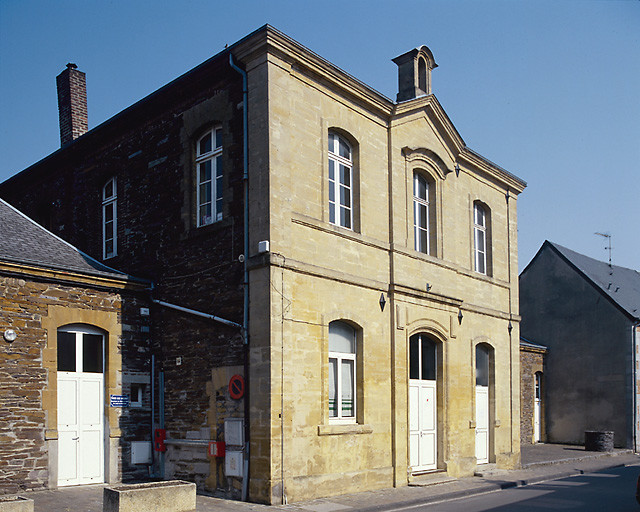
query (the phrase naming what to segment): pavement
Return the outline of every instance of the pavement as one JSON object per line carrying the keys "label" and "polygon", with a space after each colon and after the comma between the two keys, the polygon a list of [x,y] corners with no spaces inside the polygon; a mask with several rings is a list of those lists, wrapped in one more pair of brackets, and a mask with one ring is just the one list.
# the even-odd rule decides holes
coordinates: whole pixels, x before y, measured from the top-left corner
{"label": "pavement", "polygon": [[[456,479],[441,472],[432,473],[415,478],[409,486],[350,494],[285,505],[262,505],[198,495],[196,512],[223,512],[232,510],[236,512],[343,512],[350,511],[379,512],[422,504],[442,502],[560,478],[595,472],[618,466],[640,465],[640,456],[629,450],[618,449],[608,453],[586,452],[582,446],[551,444],[524,445],[521,450],[522,470],[501,470],[490,464],[481,467],[476,476]],[[102,499],[104,484],[25,492],[19,495],[34,500],[34,512],[102,512]]]}

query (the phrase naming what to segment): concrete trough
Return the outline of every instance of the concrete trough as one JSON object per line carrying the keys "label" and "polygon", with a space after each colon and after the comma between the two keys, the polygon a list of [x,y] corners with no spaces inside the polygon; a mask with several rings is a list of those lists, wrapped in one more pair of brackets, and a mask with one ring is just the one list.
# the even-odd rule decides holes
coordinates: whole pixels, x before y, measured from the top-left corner
{"label": "concrete trough", "polygon": [[19,496],[10,495],[8,496],[0,496],[0,512],[34,512],[34,501],[30,499]]}
{"label": "concrete trough", "polygon": [[111,487],[105,487],[103,495],[103,512],[187,512],[196,510],[196,483],[177,480],[137,484],[122,485]]}

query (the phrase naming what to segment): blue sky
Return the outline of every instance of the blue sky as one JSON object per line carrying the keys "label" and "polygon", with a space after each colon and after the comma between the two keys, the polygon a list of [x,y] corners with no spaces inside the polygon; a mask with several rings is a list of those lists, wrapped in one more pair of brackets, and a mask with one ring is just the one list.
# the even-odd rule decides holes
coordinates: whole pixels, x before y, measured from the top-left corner
{"label": "blue sky", "polygon": [[607,260],[606,241],[593,233],[608,232],[613,236],[613,263],[640,270],[640,0],[541,0],[528,2],[515,0],[333,1],[178,1],[0,0],[0,182],[60,147],[55,78],[70,61],[87,73],[89,123],[92,128],[267,22],[390,98],[396,98],[397,69],[390,59],[424,43],[431,49],[439,66],[432,74],[433,91],[468,146],[529,183],[518,202],[520,269],[529,262],[545,238],[597,259]]}

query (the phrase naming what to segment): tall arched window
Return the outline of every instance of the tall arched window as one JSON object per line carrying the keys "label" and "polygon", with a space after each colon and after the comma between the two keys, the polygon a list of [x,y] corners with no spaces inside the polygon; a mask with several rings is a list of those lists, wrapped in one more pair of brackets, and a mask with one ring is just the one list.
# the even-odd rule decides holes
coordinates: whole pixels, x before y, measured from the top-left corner
{"label": "tall arched window", "polygon": [[353,155],[352,148],[348,141],[343,137],[333,132],[329,132],[328,142],[329,188],[329,219],[331,223],[349,229],[353,229]]}
{"label": "tall arched window", "polygon": [[488,207],[476,201],[474,205],[473,215],[474,221],[473,235],[474,239],[474,268],[476,272],[487,275],[491,275],[491,248],[490,225],[490,211]]}
{"label": "tall arched window", "polygon": [[115,177],[109,180],[104,186],[102,190],[103,236],[103,259],[111,258],[117,255],[117,182]]}
{"label": "tall arched window", "polygon": [[356,330],[350,325],[341,321],[334,321],[329,324],[329,417],[335,420],[344,420],[355,423],[356,417]]}
{"label": "tall arched window", "polygon": [[198,141],[196,147],[197,187],[197,227],[204,226],[222,219],[223,188],[222,159],[222,129],[218,127],[207,132]]}
{"label": "tall arched window", "polygon": [[435,205],[433,200],[435,184],[421,173],[415,172],[413,176],[413,199],[414,221],[414,249],[425,254],[434,254],[435,246]]}
{"label": "tall arched window", "polygon": [[427,80],[427,69],[426,62],[424,58],[418,58],[418,86],[421,91],[426,94],[428,93]]}

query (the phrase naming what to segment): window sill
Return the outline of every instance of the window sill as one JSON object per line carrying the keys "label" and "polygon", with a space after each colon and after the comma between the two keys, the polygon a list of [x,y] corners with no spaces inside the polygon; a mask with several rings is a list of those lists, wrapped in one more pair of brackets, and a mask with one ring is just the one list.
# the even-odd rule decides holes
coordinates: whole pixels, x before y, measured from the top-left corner
{"label": "window sill", "polygon": [[318,425],[318,436],[333,435],[358,434],[369,434],[373,432],[371,426],[366,424],[332,424],[328,425]]}

